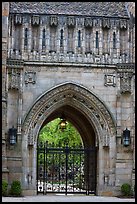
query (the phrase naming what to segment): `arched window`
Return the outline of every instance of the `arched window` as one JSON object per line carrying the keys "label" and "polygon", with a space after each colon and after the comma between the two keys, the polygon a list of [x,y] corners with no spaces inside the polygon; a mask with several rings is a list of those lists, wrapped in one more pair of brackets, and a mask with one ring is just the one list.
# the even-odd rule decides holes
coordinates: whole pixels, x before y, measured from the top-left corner
{"label": "arched window", "polygon": [[25,28],[25,32],[24,41],[24,46],[27,46],[28,44],[28,28]]}
{"label": "arched window", "polygon": [[42,48],[45,47],[45,37],[46,39],[45,33],[45,29],[43,29],[42,36]]}
{"label": "arched window", "polygon": [[98,37],[98,31],[96,31],[96,48],[99,48],[99,44]]}
{"label": "arched window", "polygon": [[113,34],[113,49],[116,49],[116,35],[114,31]]}
{"label": "arched window", "polygon": [[63,29],[61,29],[60,34],[60,47],[63,47]]}
{"label": "arched window", "polygon": [[81,47],[81,31],[79,29],[78,34],[78,47]]}

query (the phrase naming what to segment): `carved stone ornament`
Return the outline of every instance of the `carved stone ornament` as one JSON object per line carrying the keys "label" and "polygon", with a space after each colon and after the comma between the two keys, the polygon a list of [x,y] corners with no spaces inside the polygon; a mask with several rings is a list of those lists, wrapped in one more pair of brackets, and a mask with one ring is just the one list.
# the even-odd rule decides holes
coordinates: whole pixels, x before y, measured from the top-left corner
{"label": "carved stone ornament", "polygon": [[[37,124],[37,130],[38,131],[41,126],[41,125],[45,120],[45,116],[47,116],[55,110],[54,108],[60,107],[64,104],[72,105],[76,107],[87,115],[91,117],[92,119],[93,124],[97,127],[99,136],[101,135],[100,139],[103,143],[103,138],[101,125],[103,121],[108,124],[107,127],[108,127],[107,134],[109,136],[115,134],[115,127],[114,122],[109,112],[104,105],[95,95],[90,93],[87,89],[80,87],[74,84],[68,83],[58,86],[49,92],[46,93],[42,95],[42,96],[35,104],[31,109],[29,113],[23,123],[23,128],[25,131],[25,135],[28,135],[28,144],[31,144],[31,140],[29,130],[30,130],[30,126],[34,126],[31,124]],[[37,132],[36,132],[35,131],[34,137],[36,137],[32,140],[36,141],[37,136]],[[97,113],[96,115],[94,114]]]}
{"label": "carved stone ornament", "polygon": [[105,28],[110,28],[110,20],[107,18],[103,18],[102,23],[102,27]]}
{"label": "carved stone ornament", "polygon": [[34,128],[30,127],[28,135],[28,143],[30,146],[34,144],[34,138],[33,129]]}
{"label": "carved stone ornament", "polygon": [[84,21],[84,26],[87,28],[91,28],[93,26],[93,22],[92,18],[85,18]]}
{"label": "carved stone ornament", "polygon": [[40,19],[39,15],[33,15],[31,21],[32,25],[34,25],[38,26],[40,23]]}
{"label": "carved stone ornament", "polygon": [[76,23],[76,21],[75,17],[71,17],[73,16],[69,17],[71,16],[67,17],[67,26],[70,27],[74,27]]}
{"label": "carved stone ornament", "polygon": [[14,70],[12,70],[12,73],[9,73],[9,79],[8,88],[11,89],[15,89],[19,90],[19,86],[20,82],[19,84],[20,80],[20,73],[19,73]]}
{"label": "carved stone ornament", "polygon": [[119,21],[120,25],[120,29],[127,29],[127,23],[126,19],[120,19],[120,23]]}
{"label": "carved stone ornament", "polygon": [[121,93],[130,92],[131,92],[131,83],[132,73],[124,72],[125,73],[121,73],[119,74],[120,78],[120,87]]}
{"label": "carved stone ornament", "polygon": [[103,135],[103,147],[108,147],[109,145],[109,139],[110,139],[106,129],[102,129]]}
{"label": "carved stone ornament", "polygon": [[58,24],[58,17],[56,16],[52,16],[49,18],[49,22],[50,26],[57,26]]}
{"label": "carved stone ornament", "polygon": [[116,86],[115,77],[113,74],[105,74],[104,78],[105,82],[104,85],[107,86],[114,86],[115,87]]}
{"label": "carved stone ornament", "polygon": [[21,25],[22,23],[22,15],[20,14],[16,14],[15,16],[14,23],[15,21],[15,25]]}
{"label": "carved stone ornament", "polygon": [[26,71],[25,74],[25,84],[31,83],[34,84],[36,83],[36,72],[32,71]]}

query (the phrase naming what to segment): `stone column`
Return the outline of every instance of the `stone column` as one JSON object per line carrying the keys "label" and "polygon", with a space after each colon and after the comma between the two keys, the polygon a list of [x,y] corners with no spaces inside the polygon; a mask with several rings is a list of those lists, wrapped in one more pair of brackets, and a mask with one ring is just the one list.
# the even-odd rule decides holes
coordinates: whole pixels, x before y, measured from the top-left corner
{"label": "stone column", "polygon": [[6,144],[7,140],[6,136],[7,128],[7,104],[6,81],[6,67],[7,51],[8,33],[8,26],[9,8],[9,2],[2,2],[2,178],[8,180],[8,174],[7,161]]}

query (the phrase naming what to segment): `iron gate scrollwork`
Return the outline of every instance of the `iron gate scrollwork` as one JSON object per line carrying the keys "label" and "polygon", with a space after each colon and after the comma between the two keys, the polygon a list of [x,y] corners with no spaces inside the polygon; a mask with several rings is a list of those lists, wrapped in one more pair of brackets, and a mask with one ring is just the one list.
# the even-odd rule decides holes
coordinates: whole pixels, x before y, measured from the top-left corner
{"label": "iron gate scrollwork", "polygon": [[42,143],[38,144],[37,149],[37,194],[40,193],[46,194],[47,193],[66,193],[64,194],[73,193],[91,194],[96,194],[96,148],[94,147],[89,148],[85,148],[81,145],[82,146],[77,146],[69,147],[66,145],[57,147],[46,142],[47,143]]}

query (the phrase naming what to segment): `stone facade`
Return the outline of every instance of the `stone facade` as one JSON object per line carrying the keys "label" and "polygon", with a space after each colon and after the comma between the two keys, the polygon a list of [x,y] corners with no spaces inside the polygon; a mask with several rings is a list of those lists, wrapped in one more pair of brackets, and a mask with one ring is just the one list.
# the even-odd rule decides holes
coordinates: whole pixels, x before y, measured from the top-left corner
{"label": "stone facade", "polygon": [[[38,135],[41,127],[48,122],[59,116],[62,111],[66,114],[68,118],[78,129],[85,144],[93,145],[92,136],[95,140],[98,148],[97,171],[97,195],[114,195],[119,194],[121,184],[127,182],[134,186],[135,180],[135,41],[134,2],[130,4],[123,2],[22,2],[7,2],[3,4],[3,27],[2,31],[3,35],[2,41],[3,49],[2,61],[3,79],[3,131],[2,135],[3,149],[3,176],[8,175],[7,178],[10,184],[15,177],[21,181],[25,195],[36,194],[36,151]],[[17,142],[14,147],[10,145],[8,139],[8,129],[13,126],[17,128]],[[130,130],[131,138],[131,144],[125,148],[121,142],[123,130],[127,128]],[[108,3],[112,5],[108,9]]]}

